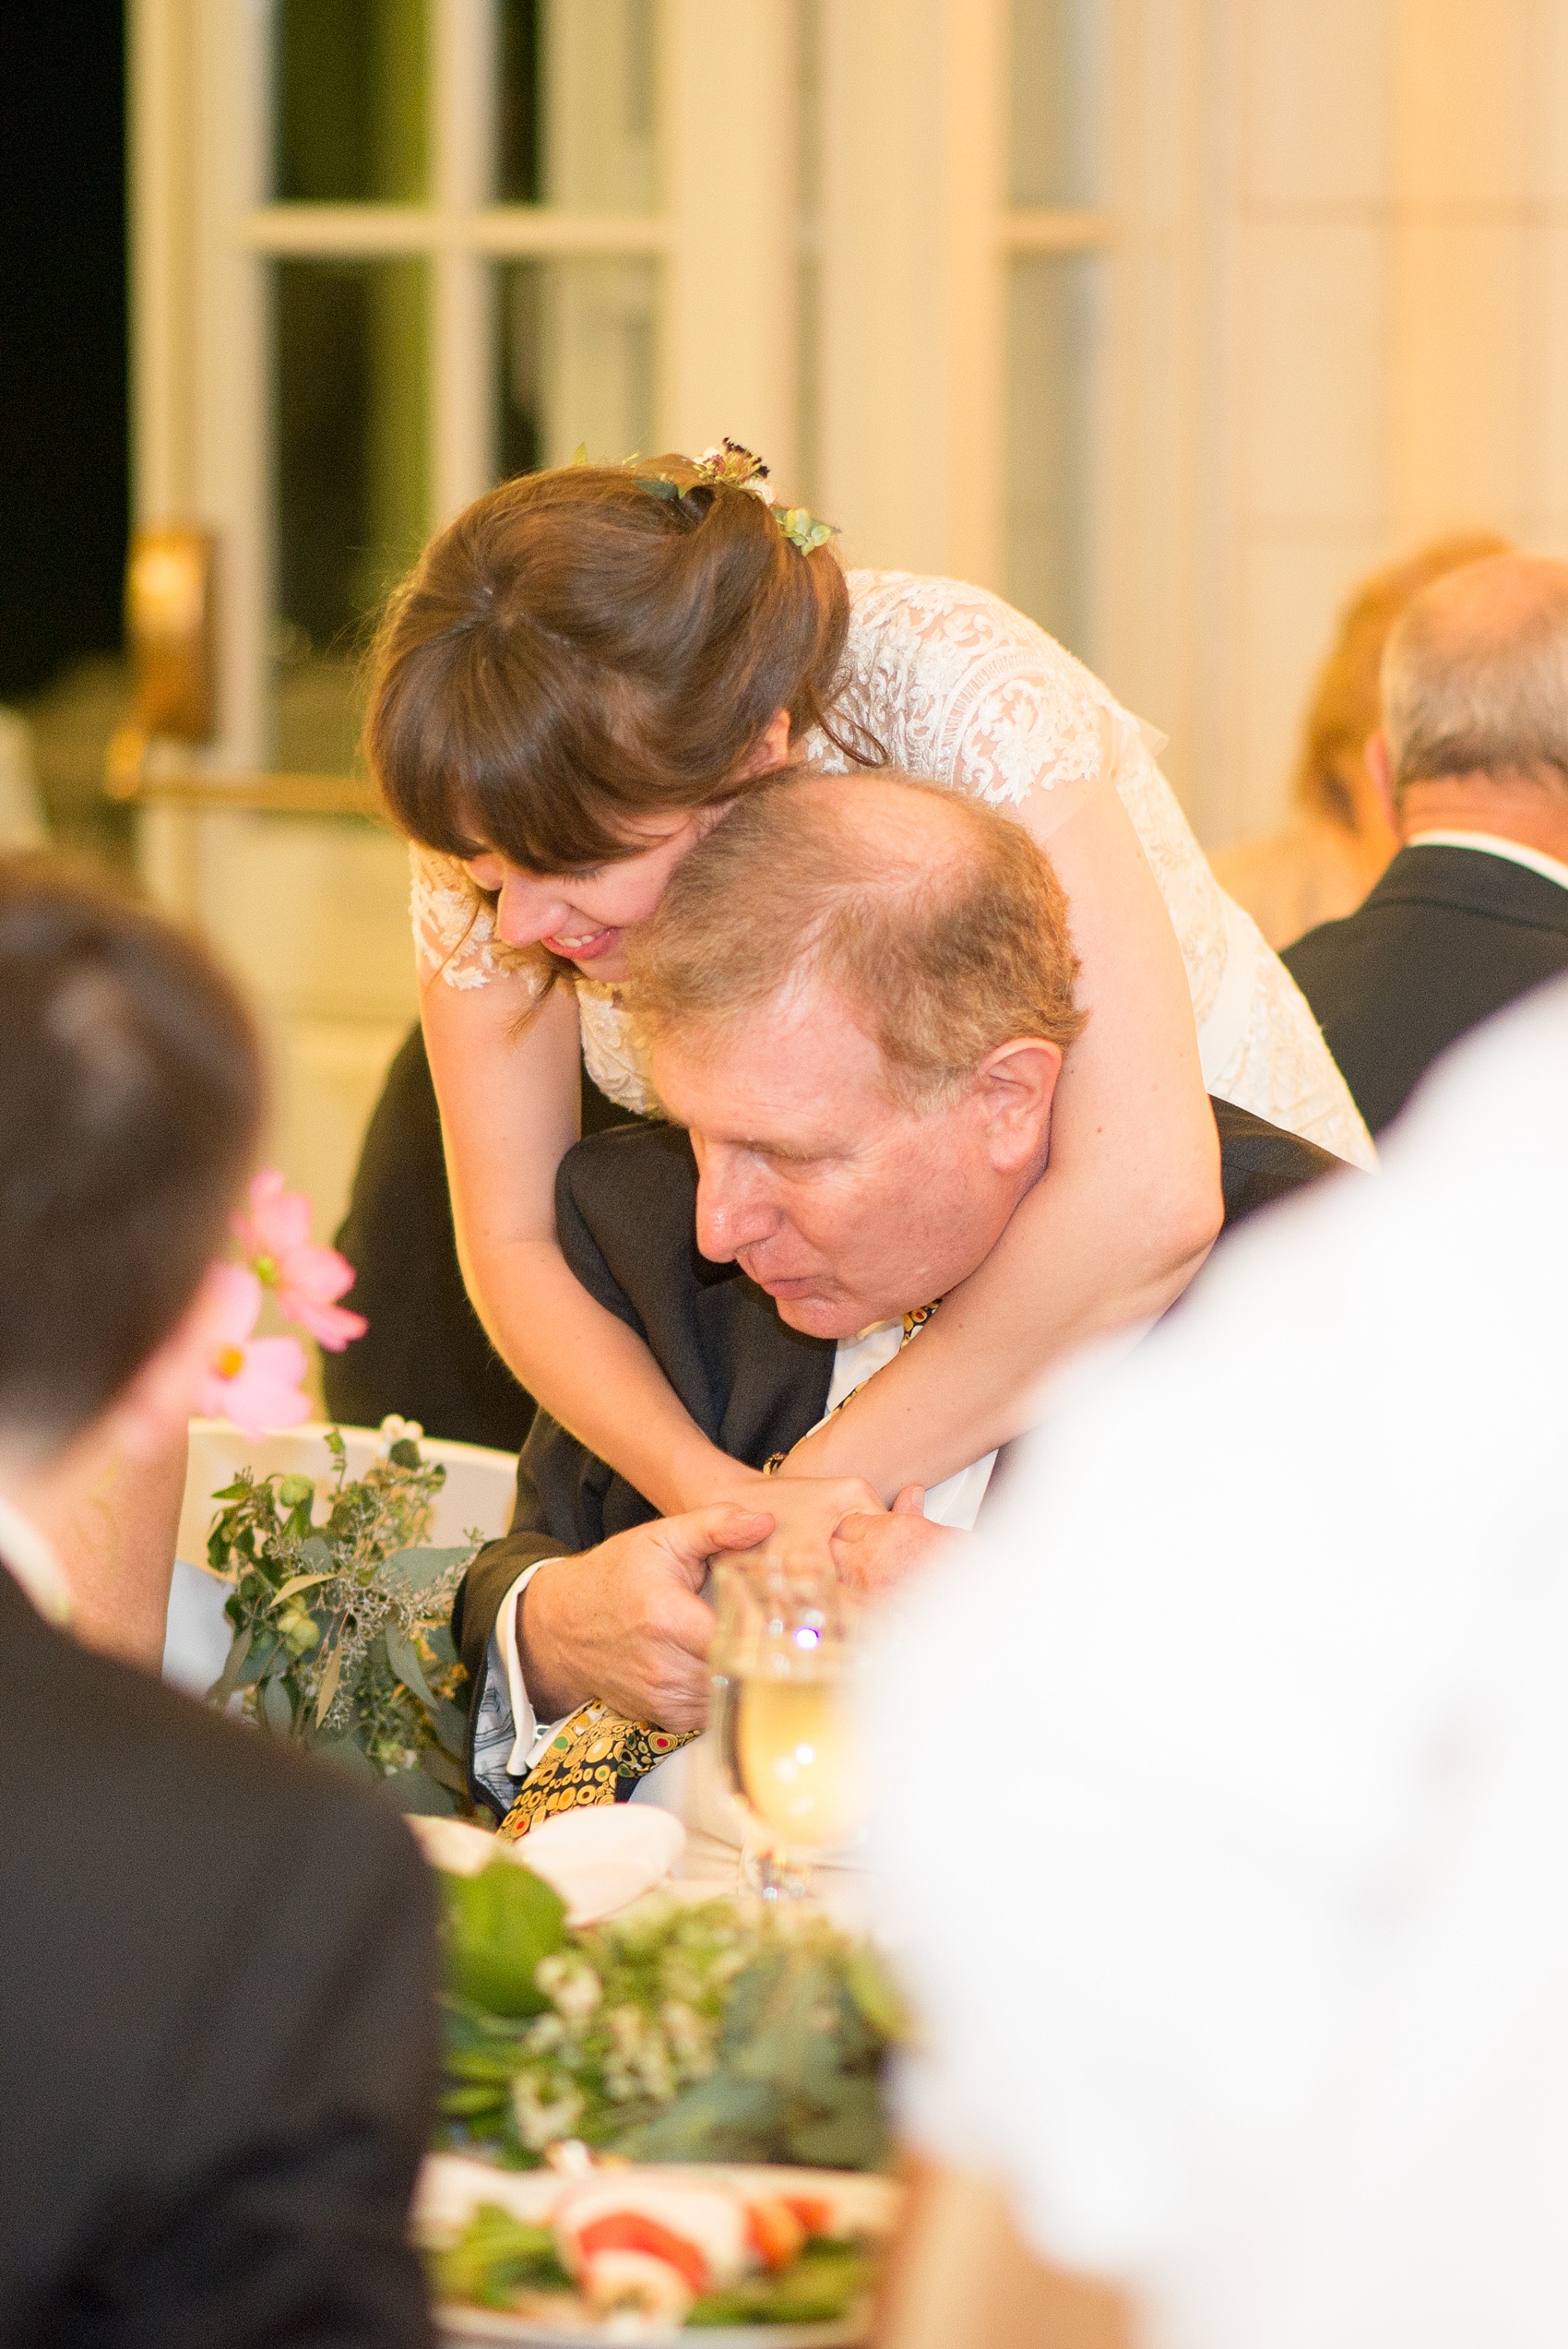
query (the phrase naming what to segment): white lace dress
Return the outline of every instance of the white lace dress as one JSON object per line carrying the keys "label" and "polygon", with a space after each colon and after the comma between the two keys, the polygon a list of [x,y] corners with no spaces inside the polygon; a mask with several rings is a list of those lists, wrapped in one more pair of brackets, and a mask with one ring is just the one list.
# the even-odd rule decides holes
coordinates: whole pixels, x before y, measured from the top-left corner
{"label": "white lace dress", "polygon": [[[1028,805],[1037,837],[1057,828],[1097,786],[1112,781],[1136,829],[1179,938],[1190,984],[1208,1091],[1362,1166],[1376,1163],[1371,1139],[1301,993],[1252,921],[1220,890],[1141,728],[1094,676],[1044,632],[989,592],[952,580],[860,570],[849,575],[851,608],[845,689],[835,709],[879,742],[890,763],[1015,810]],[[493,950],[493,920],[456,862],[416,845],[412,853],[412,917],[421,972],[457,988],[481,986],[504,974]],[[657,1107],[629,1015],[615,987],[576,981],[586,1065],[601,1091],[623,1106],[642,1112]],[[850,763],[819,733],[802,745],[805,761],[824,772],[846,772]]]}

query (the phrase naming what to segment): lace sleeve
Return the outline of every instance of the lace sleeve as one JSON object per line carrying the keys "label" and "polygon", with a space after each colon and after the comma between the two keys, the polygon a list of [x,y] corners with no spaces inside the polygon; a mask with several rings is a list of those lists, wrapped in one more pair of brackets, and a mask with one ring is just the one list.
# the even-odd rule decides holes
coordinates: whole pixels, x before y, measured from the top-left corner
{"label": "lace sleeve", "polygon": [[535,982],[513,962],[502,960],[495,947],[493,915],[458,862],[415,842],[410,845],[410,910],[417,968],[422,984],[439,976],[447,985],[460,989],[477,988],[503,977],[519,980],[532,991]]}
{"label": "lace sleeve", "polygon": [[850,575],[852,619],[848,653],[848,714],[884,745],[895,763],[1013,809],[1029,803],[1031,829],[1039,837],[1066,819],[1087,794],[1115,774],[1119,757],[1119,720],[1131,727],[1096,679],[1040,628],[990,592],[961,581],[858,571]]}

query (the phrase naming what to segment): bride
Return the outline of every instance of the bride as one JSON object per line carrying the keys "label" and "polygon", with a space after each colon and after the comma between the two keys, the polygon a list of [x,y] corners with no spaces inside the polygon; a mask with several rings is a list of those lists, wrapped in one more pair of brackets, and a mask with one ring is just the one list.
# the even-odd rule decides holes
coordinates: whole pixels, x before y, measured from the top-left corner
{"label": "bride", "polygon": [[772,504],[759,462],[730,443],[705,458],[564,468],[505,483],[434,539],[391,605],[377,639],[365,747],[389,807],[410,835],[422,1022],[440,1106],[464,1277],[493,1341],[525,1388],[666,1514],[752,1495],[756,1475],[718,1450],[692,1423],[636,1333],[594,1303],[567,1270],[554,1239],[553,1176],[578,1129],[580,1066],[626,1111],[658,1114],[620,993],[627,931],[649,917],[676,863],[725,805],[789,760],[845,776],[885,761],[1005,806],[1047,847],[1070,901],[1087,1028],[1070,1050],[1055,1100],[1049,1167],[992,1258],[855,1405],[801,1443],[769,1490],[768,1508],[801,1530],[841,1515],[863,1477],[887,1500],[908,1484],[932,1484],[1019,1432],[1040,1375],[1086,1338],[1157,1316],[1192,1278],[1221,1221],[1211,1091],[1361,1164],[1372,1145],[1301,998],[1251,923],[1220,892],[1136,721],[1062,647],[989,592],[945,579],[842,569],[820,523]]}

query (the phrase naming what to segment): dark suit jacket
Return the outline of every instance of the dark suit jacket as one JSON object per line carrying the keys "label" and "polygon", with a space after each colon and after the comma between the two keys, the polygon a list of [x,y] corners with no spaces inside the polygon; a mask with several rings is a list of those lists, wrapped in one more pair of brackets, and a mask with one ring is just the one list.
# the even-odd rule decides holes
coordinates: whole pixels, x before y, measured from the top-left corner
{"label": "dark suit jacket", "polygon": [[1318,926],[1284,951],[1283,959],[1307,999],[1369,1127],[1376,1134],[1396,1116],[1431,1062],[1466,1031],[1537,984],[1568,968],[1568,889],[1507,859],[1476,851],[1433,845],[1403,849],[1356,913]]}
{"label": "dark suit jacket", "polygon": [[[568,1265],[594,1297],[642,1337],[694,1420],[724,1451],[754,1467],[800,1440],[824,1415],[836,1343],[798,1333],[781,1321],[771,1300],[732,1264],[714,1264],[699,1255],[695,1239],[696,1174],[688,1137],[676,1127],[642,1125],[609,1131],[576,1144],[563,1160],[556,1188],[558,1231]],[[580,1552],[659,1513],[631,1485],[541,1410],[520,1454],[517,1501],[511,1532],[479,1553],[457,1596],[453,1630],[476,1690],[482,1686],[486,1655],[501,1601],[517,1574],[540,1558]],[[1332,1155],[1229,1103],[1213,1103],[1220,1137],[1227,1230],[1269,1201],[1341,1165]]]}
{"label": "dark suit jacket", "polygon": [[380,1799],[74,1643],[42,1621],[0,1568],[0,2340],[13,2349],[423,2349],[431,2335],[418,2266],[404,2239],[405,2212],[434,2105],[434,1918],[430,1879],[403,1823]]}

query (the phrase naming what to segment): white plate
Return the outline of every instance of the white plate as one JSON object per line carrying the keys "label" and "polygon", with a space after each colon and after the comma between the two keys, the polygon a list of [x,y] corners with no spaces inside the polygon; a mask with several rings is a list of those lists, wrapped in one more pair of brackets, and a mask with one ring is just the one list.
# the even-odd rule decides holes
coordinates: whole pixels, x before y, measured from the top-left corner
{"label": "white plate", "polygon": [[455,1874],[476,1874],[498,1857],[527,1866],[549,1882],[566,1903],[568,1923],[578,1927],[606,1918],[661,1883],[678,1863],[686,1841],[684,1826],[670,1813],[654,1807],[607,1805],[582,1807],[550,1818],[522,1839],[507,1841],[461,1821],[414,1814],[409,1821],[431,1864]]}
{"label": "white plate", "polygon": [[[603,2324],[564,2329],[558,2323],[448,2305],[437,2309],[441,2341],[448,2344],[507,2343],[514,2349],[590,2349],[590,2344],[636,2342],[638,2349],[855,2349],[866,2337],[869,2311],[829,2321],[632,2332]],[[414,2203],[413,2224],[417,2240],[431,2246],[451,2238],[481,2202],[494,2202],[520,2219],[541,2224],[569,2179],[549,2171],[503,2171],[456,2154],[429,2155],[423,2165]],[[835,2231],[873,2236],[891,2231],[901,2189],[889,2178],[851,2172],[762,2165],[659,2165],[658,2176],[729,2181],[744,2190],[811,2197],[827,2203]]]}

